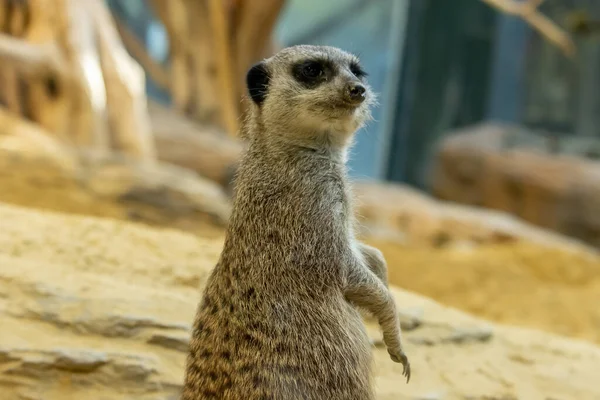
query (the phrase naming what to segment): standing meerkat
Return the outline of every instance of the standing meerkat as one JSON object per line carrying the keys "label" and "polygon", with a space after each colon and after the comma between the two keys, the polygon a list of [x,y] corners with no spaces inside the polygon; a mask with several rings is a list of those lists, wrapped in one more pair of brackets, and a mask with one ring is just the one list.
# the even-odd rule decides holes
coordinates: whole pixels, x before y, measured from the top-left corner
{"label": "standing meerkat", "polygon": [[249,144],[235,178],[234,205],[220,259],[208,280],[193,326],[182,400],[218,399],[229,400],[374,400],[371,372],[371,344],[356,306],[366,309],[378,319],[391,360],[404,364],[404,377],[410,379],[410,366],[402,346],[400,324],[393,297],[387,288],[387,267],[380,251],[355,239],[350,189],[347,181],[346,158],[354,134],[369,118],[374,97],[357,58],[336,48],[316,46],[293,46],[251,67],[246,78],[251,107],[242,131]]}

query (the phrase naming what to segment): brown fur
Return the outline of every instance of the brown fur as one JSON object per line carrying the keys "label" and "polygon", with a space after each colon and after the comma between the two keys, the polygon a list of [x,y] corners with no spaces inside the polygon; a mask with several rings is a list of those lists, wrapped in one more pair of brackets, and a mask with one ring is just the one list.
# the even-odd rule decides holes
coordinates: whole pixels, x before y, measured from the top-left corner
{"label": "brown fur", "polygon": [[[410,367],[401,345],[400,328],[393,298],[387,288],[387,269],[381,252],[355,239],[351,197],[345,163],[347,150],[354,132],[369,118],[373,95],[367,84],[366,100],[355,109],[338,107],[344,84],[358,80],[347,67],[350,61],[358,61],[354,56],[332,47],[297,46],[285,49],[264,62],[271,77],[263,104],[254,104],[245,124],[244,134],[249,144],[238,170],[235,182],[234,207],[221,256],[209,279],[194,323],[182,400],[218,399],[231,400],[314,400],[372,400],[371,349],[357,306],[364,308],[374,315],[380,323],[391,359],[404,364],[406,377],[410,376]],[[316,88],[303,87],[290,76],[290,66],[297,61],[317,56],[325,57],[336,66],[336,76]]]}

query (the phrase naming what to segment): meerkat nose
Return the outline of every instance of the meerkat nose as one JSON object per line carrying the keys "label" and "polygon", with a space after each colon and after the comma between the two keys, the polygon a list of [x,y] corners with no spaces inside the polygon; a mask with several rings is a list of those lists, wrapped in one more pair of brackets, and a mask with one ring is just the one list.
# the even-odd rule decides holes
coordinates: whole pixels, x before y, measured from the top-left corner
{"label": "meerkat nose", "polygon": [[347,90],[348,99],[352,102],[358,104],[362,103],[365,100],[366,88],[362,85],[358,83],[352,83],[348,85]]}

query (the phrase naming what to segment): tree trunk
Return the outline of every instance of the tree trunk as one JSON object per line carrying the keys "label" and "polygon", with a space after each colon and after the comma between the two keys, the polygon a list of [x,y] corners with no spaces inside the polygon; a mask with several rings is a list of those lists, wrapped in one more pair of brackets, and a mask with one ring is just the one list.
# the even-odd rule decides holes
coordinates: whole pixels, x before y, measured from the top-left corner
{"label": "tree trunk", "polygon": [[255,62],[272,54],[275,47],[272,42],[271,34],[285,1],[281,0],[238,0],[234,1],[212,0],[150,0],[156,14],[165,26],[170,41],[171,79],[170,85],[173,102],[177,110],[204,123],[216,124],[231,135],[235,135],[239,128],[239,120],[243,112],[242,97],[245,91],[245,75],[248,68]]}
{"label": "tree trunk", "polygon": [[98,150],[119,150],[134,158],[150,161],[155,159],[154,143],[150,132],[149,117],[146,109],[145,80],[144,72],[125,51],[110,14],[102,0],[30,0],[26,1],[0,0],[0,27],[5,34],[0,35],[0,84],[0,98],[7,109],[36,123],[67,145]]}

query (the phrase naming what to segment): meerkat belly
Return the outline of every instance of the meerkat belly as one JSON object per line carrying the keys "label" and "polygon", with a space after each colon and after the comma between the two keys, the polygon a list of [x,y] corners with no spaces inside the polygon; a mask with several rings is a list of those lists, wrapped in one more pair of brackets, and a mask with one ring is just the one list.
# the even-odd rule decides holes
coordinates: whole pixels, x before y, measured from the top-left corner
{"label": "meerkat belly", "polygon": [[[297,303],[275,302],[271,304],[262,304],[254,310],[235,310],[206,307],[199,311],[193,334],[191,347],[196,366],[189,371],[195,371],[195,393],[205,389],[208,399],[212,393],[220,399],[232,399],[315,400],[320,399],[343,400],[372,400],[370,376],[371,362],[370,344],[359,313],[340,296],[315,302]],[[271,308],[281,318],[273,318],[273,313],[264,313]],[[221,299],[210,299],[217,303]]]}
{"label": "meerkat belly", "polygon": [[371,399],[370,394],[366,388],[370,388],[370,375],[371,359],[369,342],[359,314],[346,301],[326,301],[321,304],[310,304],[305,307],[296,307],[287,319],[287,329],[279,336],[272,338],[272,346],[267,349],[268,354],[261,355],[265,363],[263,367],[266,372],[264,384],[276,399],[297,399],[366,400]]}

